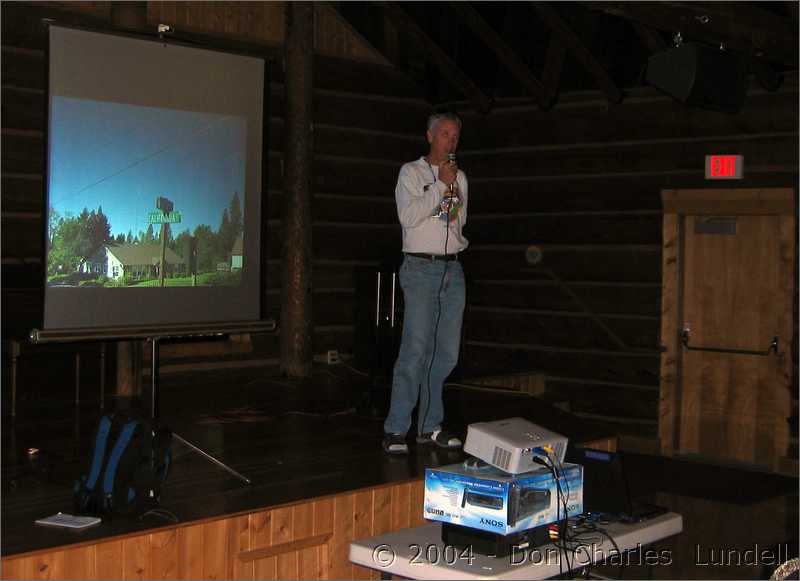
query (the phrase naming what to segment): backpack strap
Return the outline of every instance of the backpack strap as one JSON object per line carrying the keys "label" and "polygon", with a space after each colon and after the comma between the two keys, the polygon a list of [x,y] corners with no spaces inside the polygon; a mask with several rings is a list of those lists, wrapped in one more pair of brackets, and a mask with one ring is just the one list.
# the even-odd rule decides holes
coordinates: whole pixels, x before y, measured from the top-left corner
{"label": "backpack strap", "polygon": [[111,420],[106,414],[100,420],[96,437],[93,457],[89,472],[85,482],[85,487],[89,490],[94,490],[101,470],[106,453],[106,449],[111,428]]}
{"label": "backpack strap", "polygon": [[126,423],[123,427],[110,455],[103,478],[103,492],[106,499],[113,493],[115,477],[120,460],[124,452],[131,440],[139,423],[138,420],[133,420]]}

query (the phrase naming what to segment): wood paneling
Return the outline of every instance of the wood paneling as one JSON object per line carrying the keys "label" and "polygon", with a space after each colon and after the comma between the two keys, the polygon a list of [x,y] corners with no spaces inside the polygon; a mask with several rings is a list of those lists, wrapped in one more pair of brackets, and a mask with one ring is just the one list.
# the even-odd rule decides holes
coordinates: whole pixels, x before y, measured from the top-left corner
{"label": "wood paneling", "polygon": [[198,579],[202,577],[203,565],[205,550],[204,544],[203,525],[193,525],[177,529],[177,551],[178,573],[177,577],[182,578],[194,578]]}
{"label": "wood paneling", "polygon": [[176,530],[172,529],[151,534],[152,577],[156,579],[177,579],[179,569],[178,562],[178,534]]}
{"label": "wood paneling", "polygon": [[96,574],[96,553],[95,546],[87,546],[71,549],[64,550],[64,579],[88,579],[95,578]]}
{"label": "wood paneling", "polygon": [[152,578],[151,541],[150,535],[142,535],[140,536],[129,537],[122,540],[122,567],[123,579],[148,579]]}
{"label": "wood paneling", "polygon": [[[373,504],[373,490],[367,490],[355,493],[354,497],[353,512],[353,539],[367,538],[372,536],[372,523],[374,511]],[[364,579],[369,579],[371,574],[370,570],[361,566],[353,565],[353,578]]]}
{"label": "wood paneling", "polygon": [[[250,515],[250,545],[252,549],[264,548],[272,545],[272,511],[262,511]],[[277,558],[273,556],[257,559],[254,563],[253,574],[256,579],[275,579]]]}
{"label": "wood paneling", "polygon": [[330,577],[336,579],[353,579],[353,566],[346,557],[349,549],[349,542],[353,540],[354,494],[345,494],[334,497],[333,516],[333,537],[329,546],[330,567],[329,572]]}
{"label": "wood paneling", "polygon": [[114,540],[98,543],[95,547],[96,574],[98,579],[122,579],[123,575],[123,543],[119,540]]}
{"label": "wood paneling", "polygon": [[[61,578],[90,579],[152,578],[167,579],[279,579],[371,578],[372,574],[368,569],[353,566],[348,560],[349,544],[353,539],[369,537],[404,526],[415,526],[423,522],[423,480],[382,486],[206,522],[173,527],[100,543],[2,558],[2,579],[57,579]],[[260,558],[258,549],[274,548],[274,554]]]}

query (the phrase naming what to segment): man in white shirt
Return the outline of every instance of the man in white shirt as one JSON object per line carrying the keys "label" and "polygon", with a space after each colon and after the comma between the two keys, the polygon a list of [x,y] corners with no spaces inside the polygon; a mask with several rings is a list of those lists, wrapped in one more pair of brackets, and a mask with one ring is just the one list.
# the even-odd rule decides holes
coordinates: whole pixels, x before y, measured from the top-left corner
{"label": "man in white shirt", "polygon": [[469,244],[462,232],[467,216],[468,185],[466,175],[458,168],[455,157],[461,130],[461,120],[453,113],[440,113],[429,117],[426,136],[430,147],[428,155],[401,167],[396,189],[396,203],[402,230],[404,259],[400,271],[400,282],[404,294],[405,308],[401,346],[394,370],[390,411],[384,423],[383,449],[390,454],[408,454],[406,436],[411,424],[411,413],[418,401],[417,443],[431,442],[445,448],[461,448],[461,439],[442,429],[444,414],[442,396],[443,383],[457,364],[465,299],[465,282],[459,255]]}

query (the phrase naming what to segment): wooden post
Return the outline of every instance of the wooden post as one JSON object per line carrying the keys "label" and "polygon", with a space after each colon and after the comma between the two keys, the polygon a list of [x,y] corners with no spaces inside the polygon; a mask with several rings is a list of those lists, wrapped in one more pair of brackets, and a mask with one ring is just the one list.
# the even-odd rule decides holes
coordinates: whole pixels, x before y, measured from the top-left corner
{"label": "wooden post", "polygon": [[313,319],[312,306],[312,223],[310,183],[312,172],[313,138],[312,134],[313,78],[313,3],[287,2],[286,7],[285,77],[285,143],[284,152],[285,172],[284,179],[285,213],[283,219],[284,238],[280,330],[281,356],[281,371],[291,377],[307,377],[311,375],[313,355],[312,346]]}
{"label": "wooden post", "polygon": [[160,233],[161,241],[160,261],[159,272],[159,286],[164,287],[165,285],[165,271],[166,261],[165,257],[166,245],[166,236],[167,224],[162,222],[161,227],[161,235]]}
{"label": "wooden post", "polygon": [[123,397],[130,397],[135,395],[139,395],[141,387],[142,355],[141,341],[121,341],[117,343],[116,382],[115,395]]}

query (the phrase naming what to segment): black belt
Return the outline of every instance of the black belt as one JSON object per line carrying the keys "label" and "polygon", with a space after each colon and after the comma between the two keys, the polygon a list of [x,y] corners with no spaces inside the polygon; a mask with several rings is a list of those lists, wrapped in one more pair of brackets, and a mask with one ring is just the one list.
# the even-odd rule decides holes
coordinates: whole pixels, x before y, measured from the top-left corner
{"label": "black belt", "polygon": [[442,255],[423,253],[417,253],[407,252],[406,255],[415,257],[422,258],[433,261],[439,260],[444,261],[449,261],[458,260],[458,254],[448,254]]}

